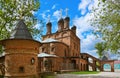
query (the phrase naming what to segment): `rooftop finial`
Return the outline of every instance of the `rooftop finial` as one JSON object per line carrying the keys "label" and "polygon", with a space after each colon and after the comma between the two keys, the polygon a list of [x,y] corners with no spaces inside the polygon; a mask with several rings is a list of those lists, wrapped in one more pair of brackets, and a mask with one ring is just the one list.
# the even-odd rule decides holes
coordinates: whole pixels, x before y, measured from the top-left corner
{"label": "rooftop finial", "polygon": [[68,10],[70,9],[66,8],[65,10],[66,14],[67,17],[68,15]]}
{"label": "rooftop finial", "polygon": [[48,22],[50,22],[50,15],[48,15]]}
{"label": "rooftop finial", "polygon": [[62,11],[64,10],[60,9],[60,18],[62,18]]}

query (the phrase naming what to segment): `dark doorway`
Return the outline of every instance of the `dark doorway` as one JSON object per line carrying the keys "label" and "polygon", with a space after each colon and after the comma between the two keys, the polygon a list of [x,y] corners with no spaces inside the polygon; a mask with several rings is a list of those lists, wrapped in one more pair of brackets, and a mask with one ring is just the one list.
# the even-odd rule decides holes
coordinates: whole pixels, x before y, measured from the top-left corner
{"label": "dark doorway", "polygon": [[76,60],[72,60],[71,63],[72,61],[73,69],[76,69]]}

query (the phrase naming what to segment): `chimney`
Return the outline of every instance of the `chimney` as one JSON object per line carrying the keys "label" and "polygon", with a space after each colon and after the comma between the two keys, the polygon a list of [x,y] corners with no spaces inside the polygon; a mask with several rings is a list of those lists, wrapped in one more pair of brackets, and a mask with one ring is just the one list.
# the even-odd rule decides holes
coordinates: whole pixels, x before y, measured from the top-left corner
{"label": "chimney", "polygon": [[51,30],[52,24],[53,23],[49,22],[46,24],[47,30],[47,34],[46,32],[47,36],[49,34],[51,34]]}
{"label": "chimney", "polygon": [[69,17],[65,17],[64,22],[64,29],[69,29],[69,24],[70,18]]}
{"label": "chimney", "polygon": [[70,29],[76,34],[76,26],[74,26]]}
{"label": "chimney", "polygon": [[61,18],[58,22],[58,32],[62,31],[64,27],[64,20]]}

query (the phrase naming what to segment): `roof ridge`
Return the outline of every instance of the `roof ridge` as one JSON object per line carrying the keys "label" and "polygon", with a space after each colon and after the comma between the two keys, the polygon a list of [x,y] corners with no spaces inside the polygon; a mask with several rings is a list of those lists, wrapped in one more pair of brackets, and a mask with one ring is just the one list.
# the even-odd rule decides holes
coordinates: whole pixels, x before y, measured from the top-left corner
{"label": "roof ridge", "polygon": [[33,39],[32,36],[27,27],[23,20],[19,20],[17,24],[10,37],[10,39]]}

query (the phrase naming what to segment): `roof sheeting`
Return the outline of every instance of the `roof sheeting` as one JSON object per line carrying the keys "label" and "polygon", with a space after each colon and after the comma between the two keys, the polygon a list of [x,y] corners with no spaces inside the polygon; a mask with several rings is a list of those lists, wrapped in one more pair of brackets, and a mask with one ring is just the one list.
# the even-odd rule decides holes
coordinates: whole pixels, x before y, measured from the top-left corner
{"label": "roof sheeting", "polygon": [[19,20],[16,26],[16,27],[12,33],[10,37],[10,39],[33,39],[31,34],[28,29],[23,20]]}
{"label": "roof sheeting", "polygon": [[48,39],[41,41],[41,43],[46,43],[53,42],[57,42],[59,41],[52,38],[48,38]]}
{"label": "roof sheeting", "polygon": [[39,56],[37,57],[58,57],[55,55],[45,53],[41,53],[37,55]]}
{"label": "roof sheeting", "polygon": [[104,61],[108,60],[107,56],[103,56],[102,59]]}

